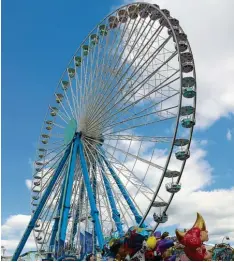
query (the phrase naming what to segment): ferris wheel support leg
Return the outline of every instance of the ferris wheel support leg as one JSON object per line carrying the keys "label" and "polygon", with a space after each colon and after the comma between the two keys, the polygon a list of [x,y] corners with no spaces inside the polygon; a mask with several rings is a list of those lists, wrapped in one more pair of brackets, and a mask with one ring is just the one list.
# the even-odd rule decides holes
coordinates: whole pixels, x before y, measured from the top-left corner
{"label": "ferris wheel support leg", "polygon": [[[141,222],[142,218],[138,211],[137,210],[135,206],[126,189],[122,183],[122,182],[115,172],[113,168],[111,166],[108,160],[106,159],[104,151],[100,148],[101,151],[103,155],[102,156],[103,159],[106,165],[120,190],[122,194],[129,206],[129,207],[133,214],[135,218],[136,223],[138,224]],[[144,224],[142,224],[142,227],[146,227],[146,225]]]}
{"label": "ferris wheel support leg", "polygon": [[92,189],[89,176],[86,162],[83,149],[83,145],[81,141],[80,140],[79,147],[79,153],[81,165],[82,173],[89,200],[91,211],[91,215],[93,219],[95,225],[95,229],[100,248],[103,249],[104,244],[104,240],[103,236],[100,222],[99,217],[99,213],[96,206],[95,200]]}
{"label": "ferris wheel support leg", "polygon": [[65,152],[63,157],[49,183],[34,214],[33,215],[25,231],[23,236],[20,241],[20,242],[15,251],[15,252],[12,257],[12,261],[17,261],[20,255],[20,254],[24,247],[27,241],[30,234],[33,229],[38,218],[51,192],[53,187],[57,180],[66,162],[70,152],[71,148],[71,146],[69,146]]}
{"label": "ferris wheel support leg", "polygon": [[[96,193],[97,189],[96,187],[97,183],[96,178],[96,163],[94,163],[93,166],[93,172],[92,183],[93,191],[95,202],[96,204]],[[96,255],[96,236],[95,223],[93,223],[93,254]]]}
{"label": "ferris wheel support leg", "polygon": [[104,172],[104,167],[101,160],[99,160],[99,162],[101,166],[101,171],[103,179],[107,194],[110,204],[112,211],[112,217],[115,222],[117,230],[120,236],[120,237],[124,235],[124,232],[122,227],[122,223],[120,217],[120,213],[119,213],[115,202],[113,193],[111,188],[110,183]]}
{"label": "ferris wheel support leg", "polygon": [[67,229],[70,206],[71,201],[72,191],[74,180],[74,178],[76,163],[79,141],[78,134],[74,139],[72,149],[72,153],[71,153],[69,166],[65,181],[65,186],[62,198],[63,198],[63,203],[60,215],[61,216],[59,230],[59,248],[63,248],[65,243]]}

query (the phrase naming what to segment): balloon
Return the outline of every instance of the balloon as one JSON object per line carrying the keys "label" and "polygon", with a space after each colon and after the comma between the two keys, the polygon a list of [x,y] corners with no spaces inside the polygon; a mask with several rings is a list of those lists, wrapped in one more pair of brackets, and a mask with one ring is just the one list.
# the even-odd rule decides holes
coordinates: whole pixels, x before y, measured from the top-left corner
{"label": "balloon", "polygon": [[154,234],[155,237],[157,238],[161,238],[161,232],[160,231],[156,231]]}
{"label": "balloon", "polygon": [[185,246],[184,251],[187,257],[191,260],[201,260],[199,261],[208,260],[211,256],[211,252],[207,251],[205,245],[203,245],[203,242],[208,240],[208,231],[207,231],[205,222],[202,216],[198,213],[197,212],[197,217],[196,221],[191,229],[184,232],[182,232],[178,230],[176,230],[176,235],[178,240],[181,244]]}
{"label": "balloon", "polygon": [[158,243],[157,249],[161,254],[163,253],[169,248],[173,246],[174,246],[174,244],[173,240],[167,239],[162,239],[164,240],[160,240]]}
{"label": "balloon", "polygon": [[156,246],[157,241],[155,236],[152,236],[148,238],[146,242],[147,243],[147,247],[153,250]]}

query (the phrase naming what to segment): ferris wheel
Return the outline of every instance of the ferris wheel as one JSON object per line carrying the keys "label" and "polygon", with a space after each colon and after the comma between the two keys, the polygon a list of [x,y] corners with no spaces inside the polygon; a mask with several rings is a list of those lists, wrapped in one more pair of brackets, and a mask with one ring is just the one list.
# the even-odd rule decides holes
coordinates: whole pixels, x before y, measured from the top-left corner
{"label": "ferris wheel", "polygon": [[101,250],[105,243],[105,238],[116,232],[120,237],[130,227],[134,225],[156,229],[158,225],[168,221],[167,210],[175,194],[184,188],[180,181],[186,161],[190,156],[189,148],[195,123],[196,97],[196,79],[194,59],[187,37],[176,18],[172,17],[169,11],[147,3],[135,3],[121,7],[103,19],[84,40],[73,56],[62,75],[47,111],[39,139],[33,176],[31,204],[32,208],[32,218],[13,258],[17,259],[31,231],[33,231],[39,253],[55,259],[59,258],[65,250],[80,256],[81,236],[87,233],[91,235],[94,251],[97,244]]}

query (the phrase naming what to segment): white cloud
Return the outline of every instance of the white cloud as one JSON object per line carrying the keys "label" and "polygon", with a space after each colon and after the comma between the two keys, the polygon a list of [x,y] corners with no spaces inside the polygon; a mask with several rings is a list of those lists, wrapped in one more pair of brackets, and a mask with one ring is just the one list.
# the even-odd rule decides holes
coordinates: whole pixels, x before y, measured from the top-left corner
{"label": "white cloud", "polygon": [[[197,105],[196,128],[204,129],[210,127],[216,121],[223,117],[227,117],[234,114],[234,91],[233,87],[234,77],[234,39],[233,34],[229,34],[234,30],[234,23],[232,17],[232,11],[234,8],[234,2],[229,0],[220,1],[216,0],[210,0],[204,1],[200,0],[194,1],[186,1],[180,0],[176,1],[168,0],[147,0],[146,2],[158,4],[162,8],[167,8],[173,17],[179,19],[181,25],[187,35],[193,51],[197,74]],[[129,3],[133,1],[125,0],[124,3]],[[221,19],[216,19],[218,17]]]}
{"label": "white cloud", "polygon": [[32,180],[28,179],[25,180],[26,187],[30,190],[31,190],[32,182]]}
{"label": "white cloud", "polygon": [[228,141],[231,141],[232,139],[232,133],[230,129],[228,129],[227,132],[226,137]]}
{"label": "white cloud", "polygon": [[208,144],[208,140],[201,140],[200,143],[201,146],[206,146]]}
{"label": "white cloud", "polygon": [[[193,141],[191,149],[191,156],[188,160],[181,180],[182,188],[180,192],[176,194],[168,211],[169,221],[158,228],[164,230],[166,229],[163,227],[172,226],[182,228],[188,228],[192,226],[196,216],[196,212],[200,212],[203,216],[206,222],[210,238],[209,243],[220,243],[225,235],[230,236],[230,243],[234,245],[234,206],[230,205],[234,198],[234,188],[222,189],[213,189],[209,190],[205,189],[209,186],[216,188],[219,186],[215,183],[215,178],[213,174],[213,169],[209,162],[206,160],[207,152],[204,147],[207,143],[206,139],[199,142]],[[155,171],[148,174],[145,182],[155,188],[159,179],[155,174]],[[165,184],[172,181],[167,179],[158,193],[166,202],[169,196],[165,189]],[[145,198],[137,197],[136,200],[140,207],[144,210],[147,208]],[[134,171],[140,176],[145,172],[143,164],[139,164]],[[163,157],[162,154],[157,160],[158,164],[165,162],[166,156],[165,153]],[[174,158],[170,167],[170,169],[176,168],[178,162]],[[160,211],[155,209],[151,212]]]}
{"label": "white cloud", "polygon": [[[5,255],[12,255],[14,252],[26,228],[31,217],[31,216],[27,215],[17,214],[18,215],[13,215],[9,217],[6,221],[1,227],[1,245],[5,247],[6,251]],[[28,250],[36,250],[35,244],[32,233],[27,242],[23,251],[24,252]]]}

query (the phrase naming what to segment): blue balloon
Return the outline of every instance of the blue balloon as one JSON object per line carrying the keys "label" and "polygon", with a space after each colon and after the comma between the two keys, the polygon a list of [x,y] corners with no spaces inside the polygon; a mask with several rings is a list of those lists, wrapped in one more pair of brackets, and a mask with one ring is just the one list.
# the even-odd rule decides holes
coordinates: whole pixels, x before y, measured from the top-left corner
{"label": "blue balloon", "polygon": [[160,240],[158,243],[158,247],[157,245],[158,250],[162,253],[166,251],[165,250],[173,246],[174,246],[174,244],[173,240],[167,239],[162,239],[164,240]]}

